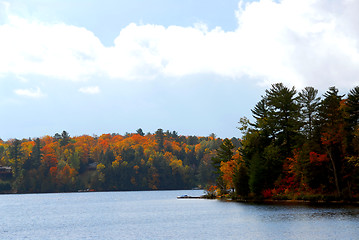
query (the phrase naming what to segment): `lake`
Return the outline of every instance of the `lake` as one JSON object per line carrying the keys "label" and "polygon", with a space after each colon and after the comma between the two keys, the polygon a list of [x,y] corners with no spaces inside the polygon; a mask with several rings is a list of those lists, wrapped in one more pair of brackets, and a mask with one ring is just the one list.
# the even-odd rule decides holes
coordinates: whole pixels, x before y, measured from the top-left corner
{"label": "lake", "polygon": [[176,197],[183,194],[199,196],[204,193],[200,190],[188,191],[155,191],[133,192],[99,192],[13,195],[0,195],[0,239],[359,239],[359,207],[323,207],[303,205],[276,205],[250,204],[199,199],[177,199]]}

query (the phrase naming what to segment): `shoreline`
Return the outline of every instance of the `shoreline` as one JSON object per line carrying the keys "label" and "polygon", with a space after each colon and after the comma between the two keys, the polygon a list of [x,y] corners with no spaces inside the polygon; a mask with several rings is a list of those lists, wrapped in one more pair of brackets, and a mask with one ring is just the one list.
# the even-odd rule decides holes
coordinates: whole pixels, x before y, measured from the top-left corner
{"label": "shoreline", "polygon": [[221,201],[235,202],[253,204],[257,204],[278,205],[315,205],[326,206],[324,205],[333,206],[355,206],[359,207],[359,201],[347,201],[343,200],[331,201],[318,200],[314,201],[308,200],[278,200],[272,199],[256,200],[234,199],[236,200],[230,199],[228,199],[214,198]]}

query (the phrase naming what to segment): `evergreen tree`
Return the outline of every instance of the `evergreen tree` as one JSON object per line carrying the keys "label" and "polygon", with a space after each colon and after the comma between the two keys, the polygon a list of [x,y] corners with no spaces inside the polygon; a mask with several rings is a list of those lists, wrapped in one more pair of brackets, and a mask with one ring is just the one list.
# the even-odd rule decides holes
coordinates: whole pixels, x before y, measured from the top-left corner
{"label": "evergreen tree", "polygon": [[212,158],[212,163],[216,170],[217,168],[217,173],[219,173],[220,163],[222,162],[226,162],[232,159],[234,153],[233,150],[235,147],[232,143],[228,138],[226,138],[217,150],[217,152],[216,156]]}
{"label": "evergreen tree", "polygon": [[70,141],[70,135],[65,131],[63,131],[61,135],[60,145],[62,146],[66,146]]}
{"label": "evergreen tree", "polygon": [[140,128],[136,130],[137,134],[138,134],[142,136],[144,136],[145,135],[142,129]]}
{"label": "evergreen tree", "polygon": [[249,182],[248,169],[244,162],[239,162],[238,165],[237,172],[235,172],[234,177],[234,184],[235,190],[237,194],[243,197],[248,195],[249,193]]}
{"label": "evergreen tree", "polygon": [[272,85],[271,89],[266,90],[266,95],[267,103],[269,110],[268,118],[268,122],[271,127],[274,131],[276,144],[282,147],[283,153],[283,157],[290,157],[292,154],[292,150],[296,143],[295,141],[298,136],[299,129],[301,124],[299,120],[299,113],[300,107],[297,101],[296,92],[294,87],[290,89],[286,87],[281,83],[277,83]]}
{"label": "evergreen tree", "polygon": [[298,94],[299,96],[298,101],[301,107],[301,120],[303,124],[303,132],[307,139],[312,139],[313,137],[313,133],[314,123],[316,120],[318,112],[318,109],[320,101],[320,97],[317,97],[318,93],[318,90],[317,90],[312,87],[306,87]]}
{"label": "evergreen tree", "polygon": [[22,167],[20,162],[20,158],[22,157],[21,143],[22,143],[20,140],[16,139],[15,138],[9,148],[9,156],[11,160],[14,176],[16,179],[19,175],[20,171]]}
{"label": "evergreen tree", "polygon": [[267,173],[266,169],[265,168],[265,163],[263,158],[257,153],[252,156],[252,157],[250,161],[249,178],[249,185],[250,191],[258,196],[260,195],[264,187],[265,183],[265,177]]}
{"label": "evergreen tree", "polygon": [[346,119],[347,125],[346,123],[347,137],[347,150],[349,154],[358,155],[359,155],[359,140],[358,138],[359,134],[358,130],[359,124],[359,86],[355,87],[355,88],[351,89],[348,95],[347,102],[347,106],[346,110],[347,114]]}
{"label": "evergreen tree", "polygon": [[155,133],[156,143],[157,141],[157,146],[159,151],[163,150],[164,146],[164,134],[163,129],[158,129]]}
{"label": "evergreen tree", "polygon": [[319,128],[321,135],[321,141],[324,149],[330,161],[333,174],[336,191],[338,196],[342,195],[341,194],[341,176],[342,160],[344,157],[343,147],[344,141],[343,142],[344,130],[344,114],[342,104],[342,102],[344,95],[339,95],[337,88],[332,87],[324,94],[324,98],[321,102],[319,109],[319,117],[318,122]]}

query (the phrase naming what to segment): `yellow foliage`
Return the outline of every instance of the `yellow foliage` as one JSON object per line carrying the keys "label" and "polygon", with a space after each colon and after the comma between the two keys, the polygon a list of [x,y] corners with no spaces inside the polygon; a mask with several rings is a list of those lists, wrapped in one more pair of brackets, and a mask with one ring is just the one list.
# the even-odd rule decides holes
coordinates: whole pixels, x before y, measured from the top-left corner
{"label": "yellow foliage", "polygon": [[118,168],[120,166],[120,162],[117,160],[116,160],[112,162],[112,167],[114,168]]}
{"label": "yellow foliage", "polygon": [[25,156],[25,157],[29,157],[32,151],[33,146],[35,146],[35,142],[31,141],[27,141],[29,142],[23,142],[21,145],[21,147]]}
{"label": "yellow foliage", "polygon": [[99,163],[96,168],[98,172],[102,172],[105,168],[105,165],[101,163]]}
{"label": "yellow foliage", "polygon": [[127,161],[123,161],[121,164],[122,167],[126,167],[128,164],[128,162]]}
{"label": "yellow foliage", "polygon": [[172,169],[173,173],[175,173],[179,171],[183,166],[182,160],[179,160],[174,158],[174,159],[171,160],[169,166],[170,164],[170,166]]}

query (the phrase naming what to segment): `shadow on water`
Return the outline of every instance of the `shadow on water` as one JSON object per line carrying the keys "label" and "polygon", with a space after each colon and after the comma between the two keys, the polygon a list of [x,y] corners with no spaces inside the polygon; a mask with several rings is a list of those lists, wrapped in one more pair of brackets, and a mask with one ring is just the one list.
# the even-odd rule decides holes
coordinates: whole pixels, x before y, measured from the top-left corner
{"label": "shadow on water", "polygon": [[311,221],[319,220],[319,221],[323,219],[328,220],[332,219],[337,221],[344,220],[353,220],[357,221],[359,218],[359,206],[346,205],[340,204],[333,204],[311,203],[302,203],[284,202],[278,203],[275,202],[271,203],[234,203],[242,206],[246,206],[252,209],[254,212],[259,213],[259,217],[264,221],[304,221],[313,220]]}

